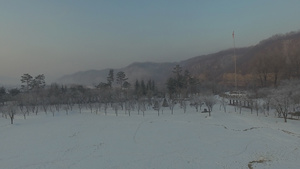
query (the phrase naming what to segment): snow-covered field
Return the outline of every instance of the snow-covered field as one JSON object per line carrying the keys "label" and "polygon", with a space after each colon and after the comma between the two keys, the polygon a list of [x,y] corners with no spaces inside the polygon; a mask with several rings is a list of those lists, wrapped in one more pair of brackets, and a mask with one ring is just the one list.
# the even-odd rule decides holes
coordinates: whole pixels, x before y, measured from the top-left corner
{"label": "snow-covered field", "polygon": [[256,116],[245,109],[241,114],[235,113],[233,107],[227,106],[228,112],[219,111],[219,105],[215,105],[211,118],[206,114],[197,112],[190,107],[184,115],[183,110],[177,108],[172,116],[167,108],[158,118],[157,112],[149,110],[145,112],[145,117],[134,112],[129,116],[125,115],[124,111],[120,111],[117,118],[112,110],[105,117],[104,113],[92,114],[87,110],[81,114],[76,111],[71,112],[67,116],[64,112],[58,113],[53,118],[51,112],[47,115],[40,113],[36,116],[32,114],[25,120],[20,116],[15,117],[15,124],[11,125],[9,119],[0,118],[0,168],[7,169],[112,169],[215,169],[235,169],[260,168],[281,169],[285,168],[296,169],[300,168],[300,121],[290,120],[286,123],[281,119],[272,116],[266,117],[262,115]]}

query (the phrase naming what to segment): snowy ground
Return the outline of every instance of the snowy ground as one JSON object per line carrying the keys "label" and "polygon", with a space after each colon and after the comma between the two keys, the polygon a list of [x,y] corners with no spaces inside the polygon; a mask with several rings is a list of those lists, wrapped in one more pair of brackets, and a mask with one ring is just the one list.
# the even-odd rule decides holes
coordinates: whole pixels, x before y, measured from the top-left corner
{"label": "snowy ground", "polygon": [[80,114],[75,110],[67,115],[63,112],[57,113],[55,117],[41,113],[37,116],[31,115],[24,121],[21,116],[16,118],[15,124],[11,125],[8,119],[0,118],[0,168],[7,169],[97,169],[101,168],[110,169],[196,169],[204,168],[211,169],[234,169],[261,168],[280,169],[285,168],[296,169],[300,168],[300,121],[290,120],[286,123],[272,115],[268,117],[261,115],[251,114],[245,110],[241,115],[235,112],[233,108],[228,106],[229,112],[225,113],[216,105],[211,117],[206,114],[197,113],[190,107],[185,115],[181,109],[176,109],[173,116],[167,108],[158,118],[156,111],[146,111],[145,117],[134,112],[129,116],[120,111],[116,118],[112,110],[106,117],[103,113],[92,114],[87,111]]}

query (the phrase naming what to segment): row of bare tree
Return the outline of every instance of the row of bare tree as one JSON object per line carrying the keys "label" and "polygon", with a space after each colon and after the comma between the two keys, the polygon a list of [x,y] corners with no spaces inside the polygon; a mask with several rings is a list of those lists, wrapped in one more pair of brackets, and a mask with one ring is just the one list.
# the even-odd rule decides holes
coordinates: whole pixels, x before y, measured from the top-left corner
{"label": "row of bare tree", "polygon": [[[245,93],[234,94],[230,96],[226,95],[219,99],[220,103],[220,107],[224,107],[224,111],[226,112],[226,105],[229,104],[235,106],[235,111],[239,110],[239,114],[242,112],[242,108],[246,108],[251,110],[251,114],[255,110],[257,115],[260,113],[264,113],[264,115],[268,116],[270,112],[274,112],[274,115],[280,118],[283,118],[286,123],[288,118],[288,117],[292,118],[296,115],[300,119],[300,80],[296,79],[292,79],[294,80],[289,80],[281,81],[277,87],[260,88],[259,90],[253,92],[249,91]],[[226,97],[229,98],[227,101]],[[228,100],[230,101],[228,104]]]}
{"label": "row of bare tree", "polygon": [[24,119],[31,113],[38,115],[39,112],[50,113],[55,117],[55,113],[64,111],[67,114],[75,109],[81,113],[83,109],[87,109],[92,113],[97,113],[101,110],[106,115],[109,109],[114,111],[117,117],[120,109],[130,116],[132,111],[137,111],[139,115],[141,111],[144,116],[146,110],[153,109],[157,111],[159,116],[167,106],[173,114],[174,105],[179,104],[185,113],[188,105],[195,106],[197,111],[199,106],[206,104],[210,113],[213,106],[216,102],[214,98],[210,95],[203,96],[195,95],[189,98],[181,98],[169,97],[164,94],[156,94],[150,92],[146,95],[141,96],[136,94],[135,90],[130,88],[125,89],[123,88],[107,88],[103,89],[99,88],[86,88],[80,85],[76,85],[68,87],[66,86],[61,86],[57,84],[53,84],[49,86],[35,90],[21,92],[15,95],[6,94],[6,99],[0,107],[0,111],[3,117],[10,118],[12,124],[16,114],[23,115]]}

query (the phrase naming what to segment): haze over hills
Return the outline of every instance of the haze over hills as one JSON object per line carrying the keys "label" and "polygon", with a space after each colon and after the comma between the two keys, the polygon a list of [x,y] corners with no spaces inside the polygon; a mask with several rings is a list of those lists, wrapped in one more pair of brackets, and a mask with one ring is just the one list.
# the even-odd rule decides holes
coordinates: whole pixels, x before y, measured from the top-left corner
{"label": "haze over hills", "polygon": [[[176,65],[180,65],[185,70],[189,70],[193,76],[201,77],[201,74],[205,74],[211,72],[214,77],[219,76],[223,73],[233,71],[234,62],[233,61],[233,49],[226,50],[211,54],[194,57],[189,59],[178,62],[163,63],[145,62],[136,62],[129,65],[123,68],[118,69],[114,69],[115,74],[119,71],[124,71],[129,79],[129,82],[132,83],[136,80],[147,80],[152,79],[160,84],[164,84],[168,77],[172,76],[172,70]],[[106,78],[110,69],[104,69],[102,70],[91,70],[78,72],[70,75],[66,75],[62,77],[58,80],[59,83],[70,84],[95,85],[101,82],[106,82]],[[242,48],[236,49],[236,55],[239,57],[244,57],[245,53],[252,49],[252,47]]]}
{"label": "haze over hills", "polygon": [[[131,64],[124,68],[117,69],[113,69],[115,74],[120,71],[124,71],[126,75],[129,79],[127,80],[131,83],[132,83],[137,79],[142,79],[147,80],[151,79],[153,80],[163,82],[166,77],[170,76],[172,68],[178,63],[159,63],[147,62],[139,63],[141,62],[137,62]],[[92,86],[94,86],[100,83],[101,82],[106,82],[106,78],[108,74],[109,70],[110,69],[103,69],[101,70],[91,70],[78,72],[70,75],[66,75],[58,79],[58,83],[69,84],[94,85]]]}
{"label": "haze over hills", "polygon": [[[282,35],[275,35],[267,39],[261,41],[257,45],[240,48],[236,48],[235,53],[237,60],[237,69],[239,76],[240,85],[245,84],[253,83],[253,80],[259,81],[259,78],[268,78],[269,83],[275,83],[270,81],[274,80],[287,79],[293,77],[300,77],[300,32],[292,32]],[[172,69],[178,64],[185,70],[189,70],[193,76],[204,81],[214,81],[218,83],[232,85],[234,80],[233,76],[234,70],[234,49],[229,49],[206,55],[203,55],[190,58],[177,62],[153,63],[155,62],[135,62],[125,67],[117,69],[114,69],[115,74],[119,71],[124,71],[127,77],[129,82],[133,84],[137,80],[154,80],[157,85],[164,85],[168,77],[172,76]],[[73,74],[65,75],[53,82],[64,84],[77,84],[94,86],[102,82],[106,82],[106,78],[110,69],[103,69],[101,70],[90,70],[77,72]],[[9,77],[0,77],[0,86],[6,86],[12,84],[20,85],[20,79],[17,79]],[[277,77],[273,77],[269,74],[276,70],[278,72],[280,72]],[[271,66],[264,69],[258,69],[258,66],[263,64]],[[50,77],[46,77],[46,83],[50,84],[47,80]],[[253,74],[257,74],[257,77],[253,77]],[[280,54],[281,60],[277,59]],[[266,63],[261,63],[264,59]],[[259,84],[264,82],[255,82]]]}
{"label": "haze over hills", "polygon": [[[189,70],[194,77],[197,77],[203,80],[212,80],[220,82],[224,81],[224,75],[226,75],[234,73],[234,51],[233,48],[211,54],[198,56],[178,62],[163,63],[145,62],[136,62],[131,64],[126,67],[114,70],[115,74],[119,71],[124,71],[129,79],[129,82],[132,83],[136,80],[147,80],[151,79],[155,81],[159,84],[163,84],[166,82],[167,78],[171,76],[173,67],[178,64],[186,70]],[[300,32],[293,32],[283,35],[275,35],[262,41],[258,45],[240,48],[236,48],[235,55],[237,58],[237,69],[239,74],[244,75],[249,75],[255,72],[254,68],[256,67],[258,59],[262,53],[265,55],[271,55],[269,51],[280,53],[284,57],[288,57],[288,54],[282,54],[283,48],[291,53],[299,54],[300,42]],[[57,82],[59,83],[70,84],[95,85],[101,82],[106,82],[106,78],[108,74],[109,69],[104,69],[102,70],[91,70],[79,72],[61,77]],[[271,57],[269,60],[273,60]]]}

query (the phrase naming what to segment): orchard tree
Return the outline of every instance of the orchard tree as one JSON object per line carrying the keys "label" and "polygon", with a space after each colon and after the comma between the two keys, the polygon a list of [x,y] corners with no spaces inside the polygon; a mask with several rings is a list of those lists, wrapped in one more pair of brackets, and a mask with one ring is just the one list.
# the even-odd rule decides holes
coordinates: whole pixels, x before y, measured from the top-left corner
{"label": "orchard tree", "polygon": [[[260,109],[261,110],[263,106],[262,106],[261,102],[257,99],[253,102],[255,103],[252,105],[256,111],[257,117]],[[252,108],[250,109],[252,110]],[[253,111],[251,111],[251,112],[252,112]]]}
{"label": "orchard tree", "polygon": [[176,100],[174,98],[170,98],[169,101],[169,107],[171,111],[172,116],[174,112],[174,108],[176,104]]}
{"label": "orchard tree", "polygon": [[186,113],[187,105],[187,101],[185,99],[181,99],[180,102],[180,107],[183,108],[184,112],[185,113]]}
{"label": "orchard tree", "polygon": [[206,95],[204,98],[204,102],[208,109],[209,115],[210,116],[211,116],[211,112],[213,108],[213,106],[217,103],[217,99],[212,95]]}
{"label": "orchard tree", "polygon": [[11,102],[10,104],[6,106],[7,110],[6,110],[9,117],[10,117],[11,123],[12,124],[13,124],[15,116],[17,113],[17,108],[16,104],[18,103],[14,102]]}
{"label": "orchard tree", "polygon": [[294,111],[298,111],[300,110],[296,110],[299,105],[300,101],[300,91],[299,93],[300,87],[299,88],[300,82],[300,80],[290,80],[286,81],[283,81],[277,89],[273,89],[271,93],[268,97],[270,98],[270,104],[276,111],[278,115],[278,117],[282,117],[281,116],[284,118],[284,122],[287,122],[287,118],[289,113]]}
{"label": "orchard tree", "polygon": [[163,111],[165,107],[169,107],[169,106],[168,102],[166,98],[163,99],[162,108],[162,114],[163,112]]}
{"label": "orchard tree", "polygon": [[299,84],[300,86],[300,81],[298,80],[290,80],[286,81],[282,81],[279,87],[275,89],[273,89],[271,93],[268,97],[270,98],[270,104],[276,111],[279,117],[283,116],[285,122],[287,122],[287,117],[289,112],[291,112],[295,111],[295,107],[299,104],[299,102],[298,98],[300,98],[300,94],[299,89],[300,89]]}
{"label": "orchard tree", "polygon": [[204,97],[199,95],[200,94],[196,94],[191,97],[191,99],[190,103],[191,101],[190,105],[195,107],[197,113],[199,111],[199,107],[201,111],[203,105]]}
{"label": "orchard tree", "polygon": [[225,114],[226,112],[226,106],[228,103],[227,97],[226,99],[223,95],[222,98],[221,96],[219,103],[220,101],[220,108],[223,107]]}
{"label": "orchard tree", "polygon": [[287,117],[289,110],[290,112],[291,101],[292,101],[290,97],[291,97],[291,93],[288,89],[284,88],[280,89],[274,89],[272,93],[269,97],[271,98],[271,105],[276,111],[279,117],[283,116],[284,120],[284,122],[287,122]]}
{"label": "orchard tree", "polygon": [[155,98],[153,109],[157,111],[158,113],[158,117],[160,115],[160,111],[162,106],[161,104],[161,100],[159,98]]}

